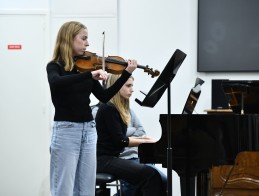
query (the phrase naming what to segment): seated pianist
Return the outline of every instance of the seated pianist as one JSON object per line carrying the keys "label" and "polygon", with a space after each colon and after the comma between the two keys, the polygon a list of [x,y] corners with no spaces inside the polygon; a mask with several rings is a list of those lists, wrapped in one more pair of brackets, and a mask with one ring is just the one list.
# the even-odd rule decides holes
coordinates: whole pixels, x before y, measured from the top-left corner
{"label": "seated pianist", "polygon": [[[163,181],[160,172],[155,168],[144,164],[140,164],[138,161],[134,161],[127,159],[120,158],[119,155],[124,151],[125,147],[130,147],[137,146],[142,143],[147,142],[147,143],[157,141],[149,137],[143,137],[127,136],[127,128],[130,122],[131,117],[129,103],[129,98],[133,91],[133,77],[130,77],[120,90],[108,103],[100,105],[96,115],[96,127],[98,135],[97,146],[97,173],[108,173],[135,186],[136,188],[134,195],[167,196],[166,183],[168,181]],[[108,87],[113,85],[119,77],[118,75],[109,74],[106,85]]]}

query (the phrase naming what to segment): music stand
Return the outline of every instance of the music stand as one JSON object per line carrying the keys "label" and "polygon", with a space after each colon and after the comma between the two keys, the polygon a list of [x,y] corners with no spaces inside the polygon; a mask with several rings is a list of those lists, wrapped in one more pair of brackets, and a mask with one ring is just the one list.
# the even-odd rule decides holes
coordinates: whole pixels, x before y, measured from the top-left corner
{"label": "music stand", "polygon": [[167,180],[168,196],[172,196],[172,157],[171,136],[171,117],[170,119],[171,111],[171,99],[170,84],[173,79],[186,56],[186,54],[177,48],[176,50],[169,61],[160,75],[146,96],[142,102],[140,100],[136,99],[135,100],[139,105],[149,107],[154,107],[158,101],[159,101],[166,89],[167,89],[168,93],[168,122],[167,126],[168,136],[167,160]]}
{"label": "music stand", "polygon": [[183,109],[182,114],[192,114],[194,110],[198,100],[201,93],[201,85],[205,82],[202,79],[198,78],[196,78],[195,84],[193,88],[191,90],[186,101],[185,105]]}

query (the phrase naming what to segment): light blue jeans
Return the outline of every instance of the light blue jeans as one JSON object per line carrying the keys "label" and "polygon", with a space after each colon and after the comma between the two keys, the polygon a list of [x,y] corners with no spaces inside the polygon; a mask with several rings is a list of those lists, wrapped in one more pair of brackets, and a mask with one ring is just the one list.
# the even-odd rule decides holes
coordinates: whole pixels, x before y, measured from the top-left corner
{"label": "light blue jeans", "polygon": [[52,196],[95,196],[96,165],[96,148],[97,136],[95,124],[95,121],[93,121],[82,123],[78,123],[62,121],[55,121],[53,125],[53,130],[51,143],[50,150],[51,154],[50,169],[50,187]]}

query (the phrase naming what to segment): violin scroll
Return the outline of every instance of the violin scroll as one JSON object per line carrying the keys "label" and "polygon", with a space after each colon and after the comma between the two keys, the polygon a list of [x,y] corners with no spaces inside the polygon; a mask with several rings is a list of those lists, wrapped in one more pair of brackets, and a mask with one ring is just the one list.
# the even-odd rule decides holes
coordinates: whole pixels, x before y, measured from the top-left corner
{"label": "violin scroll", "polygon": [[141,68],[145,70],[143,71],[148,73],[148,76],[150,74],[152,78],[156,77],[160,75],[160,72],[158,70],[154,70],[153,72],[153,68],[149,68],[149,66],[148,65],[144,66],[142,66],[138,65],[138,68]]}

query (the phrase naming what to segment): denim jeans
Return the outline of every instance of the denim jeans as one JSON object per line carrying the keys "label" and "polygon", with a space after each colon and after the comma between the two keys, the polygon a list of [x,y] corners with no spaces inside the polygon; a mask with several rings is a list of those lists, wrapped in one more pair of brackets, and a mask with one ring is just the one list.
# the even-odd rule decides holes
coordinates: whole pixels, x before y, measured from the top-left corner
{"label": "denim jeans", "polygon": [[91,196],[95,195],[96,164],[96,149],[97,135],[95,125],[95,121],[93,121],[82,123],[78,123],[62,121],[55,121],[53,125],[53,130],[51,143],[50,150],[51,154],[50,169],[50,187],[52,196]]}

